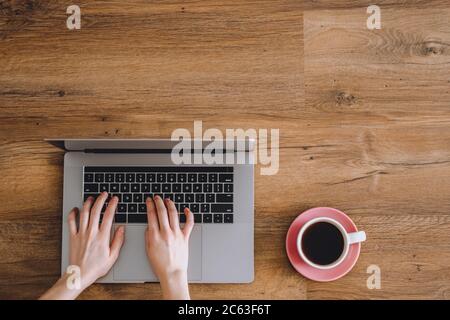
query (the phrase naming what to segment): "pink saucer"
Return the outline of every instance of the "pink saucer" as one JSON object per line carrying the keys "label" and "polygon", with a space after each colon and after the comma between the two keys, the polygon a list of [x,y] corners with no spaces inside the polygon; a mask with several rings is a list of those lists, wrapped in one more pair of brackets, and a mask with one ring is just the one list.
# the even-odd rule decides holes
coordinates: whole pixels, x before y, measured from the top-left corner
{"label": "pink saucer", "polygon": [[324,282],[336,280],[344,276],[352,269],[359,257],[361,245],[360,243],[352,244],[349,249],[347,256],[343,262],[334,268],[323,270],[314,268],[304,262],[298,253],[297,248],[297,237],[300,230],[304,223],[314,218],[321,217],[328,217],[336,220],[341,223],[344,228],[349,232],[354,232],[358,231],[357,228],[351,219],[345,214],[337,209],[325,207],[319,207],[310,209],[302,213],[292,223],[288,231],[286,239],[286,249],[288,257],[293,267],[301,274],[307,278],[316,281]]}

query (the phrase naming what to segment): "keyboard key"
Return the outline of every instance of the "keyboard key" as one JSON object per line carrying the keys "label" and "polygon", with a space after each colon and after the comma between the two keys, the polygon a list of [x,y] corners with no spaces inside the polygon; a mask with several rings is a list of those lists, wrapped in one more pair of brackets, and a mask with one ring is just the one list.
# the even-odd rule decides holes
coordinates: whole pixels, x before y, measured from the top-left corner
{"label": "keyboard key", "polygon": [[184,212],[185,207],[186,208],[189,208],[189,204],[185,203],[181,204],[180,205],[180,210],[178,211],[183,212]]}
{"label": "keyboard key", "polygon": [[207,182],[207,174],[205,173],[200,173],[198,176],[198,182],[203,182],[203,183]]}
{"label": "keyboard key", "polygon": [[149,198],[153,199],[153,196],[155,196],[151,193],[145,193],[144,196],[144,200],[145,202],[147,198]]}
{"label": "keyboard key", "polygon": [[224,214],[224,223],[233,223],[233,214]]}
{"label": "keyboard key", "polygon": [[199,206],[199,204],[193,203],[191,204],[190,205],[190,210],[194,213],[198,213],[200,211]]}
{"label": "keyboard key", "polygon": [[202,221],[202,215],[200,214],[194,214],[194,222],[197,223],[201,223]]}
{"label": "keyboard key", "polygon": [[221,184],[214,184],[214,192],[217,193],[223,192],[223,185]]}
{"label": "keyboard key", "polygon": [[172,192],[176,193],[177,192],[181,192],[182,188],[182,185],[180,184],[173,184],[172,187]]}
{"label": "keyboard key", "polygon": [[195,202],[200,203],[204,202],[205,200],[205,195],[201,193],[197,193],[196,195],[195,193]]}
{"label": "keyboard key", "polygon": [[128,212],[131,213],[136,213],[137,211],[137,204],[128,204]]}
{"label": "keyboard key", "polygon": [[175,194],[175,201],[176,203],[180,203],[184,202],[184,194]]}
{"label": "keyboard key", "polygon": [[136,182],[142,183],[145,182],[146,178],[145,179],[145,174],[143,173],[139,173],[137,174],[136,175]]}
{"label": "keyboard key", "polygon": [[203,223],[212,223],[212,214],[203,214]]}
{"label": "keyboard key", "polygon": [[122,202],[122,194],[118,193],[120,194],[111,194],[111,196],[114,196],[118,198],[118,202]]}
{"label": "keyboard key", "polygon": [[206,193],[211,193],[212,191],[212,186],[214,185],[210,184],[204,184],[203,187],[203,192]]}
{"label": "keyboard key", "polygon": [[156,198],[154,197],[159,196],[162,200],[163,198],[163,194],[161,193],[154,193],[153,197]]}
{"label": "keyboard key", "polygon": [[191,203],[195,201],[195,197],[194,194],[190,193],[186,194],[185,195],[185,202]]}
{"label": "keyboard key", "polygon": [[164,173],[158,173],[157,176],[157,182],[166,182],[166,174]]}
{"label": "keyboard key", "polygon": [[125,175],[122,173],[118,173],[116,174],[115,175],[115,182],[121,183],[125,181]]}
{"label": "keyboard key", "polygon": [[219,182],[233,182],[233,174],[219,174]]}
{"label": "keyboard key", "polygon": [[197,182],[197,174],[188,174],[187,178],[188,180],[188,182],[193,183]]}
{"label": "keyboard key", "polygon": [[100,182],[104,182],[104,174],[102,173],[99,173],[95,174],[95,176],[94,181],[100,183]]}
{"label": "keyboard key", "polygon": [[128,217],[128,223],[147,223],[147,215],[145,214],[129,214]]}
{"label": "keyboard key", "polygon": [[86,201],[89,197],[93,197],[95,200],[98,195],[99,194],[94,193],[88,194],[90,193],[84,193],[83,201]]}
{"label": "keyboard key", "polygon": [[141,184],[141,192],[146,193],[151,191],[151,185],[149,184]]}
{"label": "keyboard key", "polygon": [[114,218],[115,222],[118,223],[126,223],[126,221],[127,215],[125,214],[116,214]]}
{"label": "keyboard key", "polygon": [[213,182],[213,183],[218,181],[218,179],[217,174],[213,173],[209,173],[211,174],[208,174],[208,182]]}
{"label": "keyboard key", "polygon": [[169,184],[162,184],[162,192],[171,192],[171,185]]}
{"label": "keyboard key", "polygon": [[119,184],[117,184],[113,183],[115,184],[110,184],[110,192],[115,193],[119,192],[120,189]]}
{"label": "keyboard key", "polygon": [[99,192],[105,192],[103,191],[109,192],[109,184],[106,184],[102,183],[101,185],[100,183]]}
{"label": "keyboard key", "polygon": [[99,185],[97,184],[84,184],[84,192],[87,193],[98,193],[99,191]]}
{"label": "keyboard key", "polygon": [[233,200],[233,194],[217,194],[216,197],[216,202],[220,203],[223,202],[227,202],[225,203],[231,202],[232,204]]}
{"label": "keyboard key", "polygon": [[105,176],[105,182],[109,182],[110,183],[114,182],[114,174],[112,173],[106,173]]}
{"label": "keyboard key", "polygon": [[185,184],[183,184],[183,192],[188,193],[192,192],[192,185],[187,183]]}
{"label": "keyboard key", "polygon": [[84,183],[90,183],[94,182],[94,174],[92,173],[85,173],[84,176]]}
{"label": "keyboard key", "polygon": [[223,221],[223,215],[221,214],[214,214],[214,223],[222,223]]}
{"label": "keyboard key", "polygon": [[177,182],[176,181],[176,174],[168,174],[167,177],[167,181],[171,183]]}
{"label": "keyboard key", "polygon": [[133,173],[127,173],[125,176],[125,181],[131,183],[135,182],[135,174]]}
{"label": "keyboard key", "polygon": [[140,203],[138,206],[138,212],[141,213],[145,213],[147,212],[147,208],[145,203]]}
{"label": "keyboard key", "polygon": [[131,185],[131,192],[136,193],[140,192],[140,184],[136,184],[134,183],[132,184]]}
{"label": "keyboard key", "polygon": [[142,194],[138,193],[134,194],[133,195],[133,202],[135,203],[139,203],[143,202],[143,198]]}
{"label": "keyboard key", "polygon": [[233,205],[231,204],[211,204],[211,212],[214,213],[232,213],[233,211]]}
{"label": "keyboard key", "polygon": [[185,174],[177,174],[177,182],[179,182],[183,183],[187,181],[187,175]]}
{"label": "keyboard key", "polygon": [[204,203],[200,205],[200,211],[203,213],[209,213],[210,211],[210,204]]}
{"label": "keyboard key", "polygon": [[128,212],[127,211],[127,205],[124,203],[119,203],[118,205],[117,212],[124,213]]}
{"label": "keyboard key", "polygon": [[146,177],[146,182],[155,182],[156,180],[156,175],[153,173],[149,173],[151,174],[147,174]]}
{"label": "keyboard key", "polygon": [[123,202],[130,203],[133,201],[132,196],[132,194],[126,193],[127,194],[123,194]]}
{"label": "keyboard key", "polygon": [[130,192],[130,184],[126,183],[124,183],[120,185],[120,189],[122,190],[119,190],[123,193]]}
{"label": "keyboard key", "polygon": [[161,184],[155,183],[156,184],[152,184],[152,192],[156,193],[159,192],[157,193],[161,192]]}
{"label": "keyboard key", "polygon": [[174,194],[170,193],[165,193],[163,198],[165,199],[169,199],[173,201],[174,201]]}
{"label": "keyboard key", "polygon": [[233,184],[224,184],[224,192],[233,192]]}
{"label": "keyboard key", "polygon": [[181,214],[179,215],[180,221],[180,223],[185,223],[186,221],[186,215],[185,214]]}
{"label": "keyboard key", "polygon": [[206,194],[206,202],[211,203],[215,202],[215,194]]}
{"label": "keyboard key", "polygon": [[198,193],[202,192],[202,184],[193,184],[193,192]]}

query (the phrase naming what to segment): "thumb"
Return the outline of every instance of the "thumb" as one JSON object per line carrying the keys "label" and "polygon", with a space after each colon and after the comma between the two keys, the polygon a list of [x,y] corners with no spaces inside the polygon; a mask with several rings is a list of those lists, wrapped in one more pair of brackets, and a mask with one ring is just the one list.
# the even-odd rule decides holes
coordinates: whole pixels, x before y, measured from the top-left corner
{"label": "thumb", "polygon": [[124,242],[125,234],[124,236],[125,230],[124,226],[120,226],[115,232],[112,242],[111,241],[110,256],[114,262],[116,261],[119,255],[120,250]]}

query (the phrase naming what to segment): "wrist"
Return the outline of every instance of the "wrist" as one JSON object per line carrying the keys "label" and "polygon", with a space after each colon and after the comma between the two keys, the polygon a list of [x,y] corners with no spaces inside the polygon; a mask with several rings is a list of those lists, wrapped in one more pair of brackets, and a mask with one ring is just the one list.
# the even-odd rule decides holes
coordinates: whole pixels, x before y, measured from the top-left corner
{"label": "wrist", "polygon": [[178,271],[173,273],[164,275],[160,278],[160,282],[164,299],[177,300],[189,300],[190,298],[188,287],[187,272],[183,271]]}
{"label": "wrist", "polygon": [[40,297],[40,299],[45,300],[72,300],[78,297],[85,288],[80,287],[80,288],[69,286],[69,274],[66,273],[55,283],[56,284]]}

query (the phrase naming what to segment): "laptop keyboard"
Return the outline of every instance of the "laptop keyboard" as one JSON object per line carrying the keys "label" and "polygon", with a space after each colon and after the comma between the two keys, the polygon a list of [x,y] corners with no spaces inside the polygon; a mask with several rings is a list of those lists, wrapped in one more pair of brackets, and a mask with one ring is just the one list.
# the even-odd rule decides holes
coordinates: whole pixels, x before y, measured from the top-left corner
{"label": "laptop keyboard", "polygon": [[[100,193],[105,191],[109,193],[109,199],[113,196],[117,196],[119,200],[115,216],[115,223],[147,223],[147,211],[145,202],[148,197],[153,197],[157,195],[164,199],[169,198],[174,201],[179,213],[179,218],[182,223],[186,221],[186,217],[183,212],[186,207],[190,209],[194,216],[195,223],[233,223],[233,167],[216,167],[212,166],[192,167],[181,166],[145,167],[109,167],[87,166],[84,169],[83,192],[83,202],[90,196],[96,197]],[[101,218],[108,204],[104,204]]]}

